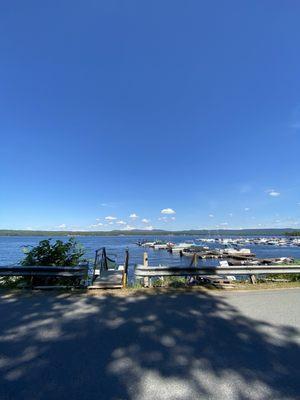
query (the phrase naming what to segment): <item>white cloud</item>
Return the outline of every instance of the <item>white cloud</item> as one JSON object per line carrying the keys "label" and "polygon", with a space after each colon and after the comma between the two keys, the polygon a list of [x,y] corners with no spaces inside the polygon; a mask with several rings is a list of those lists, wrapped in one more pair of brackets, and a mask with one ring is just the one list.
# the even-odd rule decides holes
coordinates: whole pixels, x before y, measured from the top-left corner
{"label": "white cloud", "polygon": [[33,230],[33,228],[29,226],[29,227],[24,228],[27,230]]}
{"label": "white cloud", "polygon": [[214,214],[210,214],[208,215],[210,218],[214,218]]}
{"label": "white cloud", "polygon": [[177,218],[173,216],[172,218],[171,216],[171,220],[175,221],[176,219]]}
{"label": "white cloud", "polygon": [[233,217],[233,213],[229,213],[229,216],[232,217]]}
{"label": "white cloud", "polygon": [[161,214],[175,214],[176,212],[171,208],[166,208],[161,210]]}
{"label": "white cloud", "polygon": [[117,203],[109,202],[107,203],[101,203],[100,206],[102,207],[106,207],[113,208],[117,207]]}
{"label": "white cloud", "polygon": [[133,219],[137,219],[138,217],[139,216],[135,213],[131,213],[133,214],[130,214],[129,218]]}
{"label": "white cloud", "polygon": [[112,221],[118,219],[116,217],[112,216],[107,216],[106,215],[105,220]]}
{"label": "white cloud", "polygon": [[219,224],[222,226],[228,226],[229,225],[228,222],[224,222]]}
{"label": "white cloud", "polygon": [[153,226],[147,226],[143,229],[151,231],[152,230],[154,229]]}
{"label": "white cloud", "polygon": [[120,220],[116,222],[117,224],[121,225],[125,225],[128,223],[124,222],[126,221]]}
{"label": "white cloud", "polygon": [[135,227],[128,225],[127,225],[122,229],[125,230],[132,230],[137,229]]}
{"label": "white cloud", "polygon": [[244,210],[245,211],[247,212],[251,210],[250,209],[249,207],[245,207]]}
{"label": "white cloud", "polygon": [[61,229],[62,229],[66,228],[66,224],[62,224],[57,227]]}
{"label": "white cloud", "polygon": [[280,195],[281,193],[273,189],[269,190],[267,192],[270,196],[275,197],[281,196]]}
{"label": "white cloud", "polygon": [[141,222],[145,223],[146,224],[147,224],[151,221],[149,219],[143,218]]}
{"label": "white cloud", "polygon": [[99,222],[100,223],[90,225],[90,228],[96,228],[100,226],[103,226],[103,223]]}

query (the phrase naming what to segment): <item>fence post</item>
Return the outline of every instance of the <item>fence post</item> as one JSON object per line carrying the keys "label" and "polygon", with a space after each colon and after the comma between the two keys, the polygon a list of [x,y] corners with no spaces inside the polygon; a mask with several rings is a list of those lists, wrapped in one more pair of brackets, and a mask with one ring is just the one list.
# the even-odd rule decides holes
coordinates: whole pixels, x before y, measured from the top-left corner
{"label": "fence post", "polygon": [[126,249],[125,254],[124,273],[123,271],[123,287],[124,289],[127,285],[128,268],[129,264],[129,253],[128,249]]}
{"label": "fence post", "polygon": [[194,252],[190,265],[191,268],[193,266],[196,267],[198,266],[198,255],[195,253]]}
{"label": "fence post", "polygon": [[[143,264],[146,269],[148,266],[148,256],[147,252],[144,252],[143,259]],[[149,277],[144,277],[143,281],[144,287],[149,287]]]}
{"label": "fence post", "polygon": [[107,258],[106,249],[107,248],[103,247],[103,252],[102,252],[104,259],[104,265],[106,270],[108,270]]}
{"label": "fence post", "polygon": [[256,284],[257,282],[256,276],[252,274],[251,276],[250,274],[250,281],[252,284]]}
{"label": "fence post", "polygon": [[198,265],[198,256],[196,252],[194,255],[194,266],[197,267]]}

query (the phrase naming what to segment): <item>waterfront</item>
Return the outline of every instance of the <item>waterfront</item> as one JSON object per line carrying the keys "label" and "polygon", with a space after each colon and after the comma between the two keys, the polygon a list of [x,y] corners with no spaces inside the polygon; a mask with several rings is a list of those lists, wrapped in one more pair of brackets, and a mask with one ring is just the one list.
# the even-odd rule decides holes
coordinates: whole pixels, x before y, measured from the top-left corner
{"label": "waterfront", "polygon": [[[163,250],[154,250],[137,246],[136,242],[141,238],[137,236],[108,236],[104,237],[88,236],[77,236],[76,241],[82,245],[86,251],[85,255],[88,259],[93,260],[95,254],[95,250],[102,247],[106,247],[108,252],[116,255],[118,263],[122,264],[124,260],[125,251],[128,247],[130,257],[129,278],[131,281],[133,277],[133,269],[135,264],[142,263],[143,253],[147,251],[149,259],[149,265],[156,265],[160,264],[173,266],[180,265],[189,265],[191,261],[188,257],[179,258],[179,254],[173,254]],[[23,246],[36,246],[38,242],[48,238],[43,236],[29,236],[25,237],[15,236],[0,237],[0,265],[9,265],[18,263],[24,256],[22,250]],[[292,257],[296,259],[300,259],[300,247],[293,246],[274,246],[251,244],[242,247],[247,247],[260,258],[279,257]],[[189,241],[195,241],[198,236],[173,236],[161,236],[158,240],[169,241],[175,243],[179,243]],[[218,264],[219,260],[199,260],[199,265],[214,265]],[[150,241],[154,241],[158,238],[150,235],[142,238]],[[209,243],[209,248],[223,247],[218,243]],[[57,239],[63,240],[67,240],[69,237],[52,237],[53,241]],[[199,245],[200,242],[196,241]]]}

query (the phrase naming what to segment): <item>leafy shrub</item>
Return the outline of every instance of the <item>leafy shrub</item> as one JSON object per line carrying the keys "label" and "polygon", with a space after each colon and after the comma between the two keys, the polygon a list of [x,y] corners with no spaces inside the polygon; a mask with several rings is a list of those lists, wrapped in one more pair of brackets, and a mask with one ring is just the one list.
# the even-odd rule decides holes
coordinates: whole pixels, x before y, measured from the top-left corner
{"label": "leafy shrub", "polygon": [[81,245],[76,242],[74,238],[70,238],[66,243],[60,240],[56,240],[54,244],[51,243],[51,239],[45,240],[40,241],[36,247],[29,246],[24,248],[24,252],[26,256],[20,265],[27,266],[73,266],[77,265],[81,261],[85,261],[81,258],[84,254],[84,250]]}
{"label": "leafy shrub", "polygon": [[[82,246],[76,242],[74,238],[70,238],[66,243],[57,239],[53,244],[50,239],[40,241],[36,247],[30,246],[24,247],[23,251],[26,255],[20,264],[23,266],[75,266],[86,260],[82,258],[84,254],[84,250]],[[30,278],[26,277],[22,277],[13,282],[9,280],[4,281],[0,286],[7,287],[22,287],[38,285],[59,285],[63,283],[67,280],[71,283],[78,285],[81,280],[77,277],[34,277]]]}

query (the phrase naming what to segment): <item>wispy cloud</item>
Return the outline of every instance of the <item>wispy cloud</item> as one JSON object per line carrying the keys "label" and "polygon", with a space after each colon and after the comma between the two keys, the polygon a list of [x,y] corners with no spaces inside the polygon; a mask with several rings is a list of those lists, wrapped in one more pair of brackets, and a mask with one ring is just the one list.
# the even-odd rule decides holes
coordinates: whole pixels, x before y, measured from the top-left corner
{"label": "wispy cloud", "polygon": [[249,207],[245,207],[244,210],[245,211],[247,212],[251,210],[250,209]]}
{"label": "wispy cloud", "polygon": [[100,223],[90,225],[89,227],[92,228],[97,228],[104,225],[102,224],[104,223],[98,222]]}
{"label": "wispy cloud", "polygon": [[161,214],[166,214],[171,215],[169,214],[174,214],[176,213],[175,210],[174,210],[171,208],[166,208],[161,210]]}
{"label": "wispy cloud", "polygon": [[164,222],[168,221],[168,217],[166,216],[162,216],[164,217],[159,217],[158,220],[160,221],[164,221]]}
{"label": "wispy cloud", "polygon": [[99,205],[102,207],[104,207],[113,208],[118,206],[118,203],[112,202],[104,202]]}
{"label": "wispy cloud", "polygon": [[135,213],[131,213],[133,214],[130,214],[129,218],[133,219],[137,219],[138,217],[139,216]]}
{"label": "wispy cloud", "polygon": [[115,223],[121,225],[125,225],[128,223],[124,222],[126,221],[120,220]]}
{"label": "wispy cloud", "polygon": [[106,215],[105,220],[109,221],[113,221],[117,219],[117,217],[111,216],[107,216]]}
{"label": "wispy cloud", "polygon": [[60,229],[65,229],[67,227],[66,224],[62,223],[64,224],[61,224],[57,227]]}
{"label": "wispy cloud", "polygon": [[268,196],[275,197],[279,197],[281,193],[273,189],[271,189],[266,192],[270,195]]}
{"label": "wispy cloud", "polygon": [[148,219],[144,218],[140,221],[143,223],[147,224],[151,221]]}
{"label": "wispy cloud", "polygon": [[209,214],[209,216],[208,214],[209,218],[214,218],[214,214]]}

